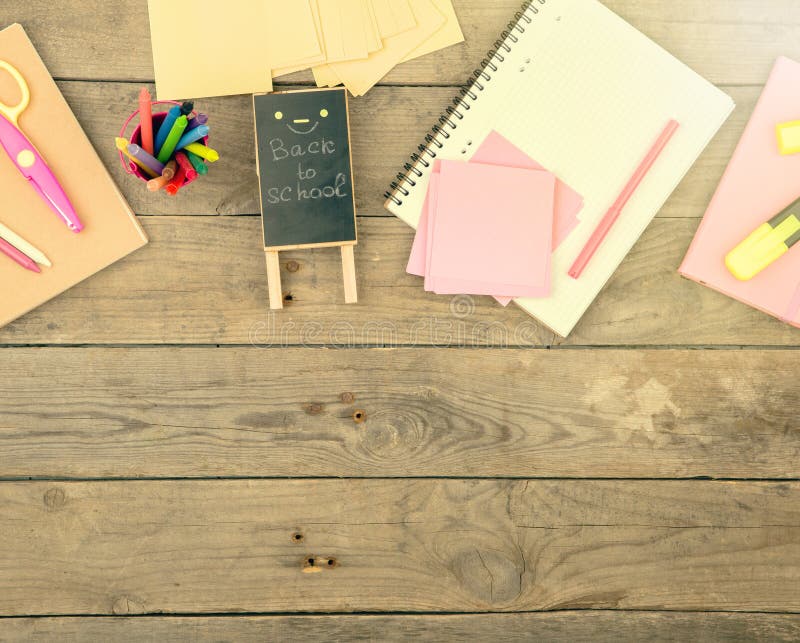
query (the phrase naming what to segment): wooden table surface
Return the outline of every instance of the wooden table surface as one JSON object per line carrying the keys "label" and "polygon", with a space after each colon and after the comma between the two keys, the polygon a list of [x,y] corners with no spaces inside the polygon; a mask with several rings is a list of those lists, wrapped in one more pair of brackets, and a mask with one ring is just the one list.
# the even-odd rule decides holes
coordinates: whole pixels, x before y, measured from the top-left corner
{"label": "wooden table surface", "polygon": [[[736,98],[737,110],[674,194],[572,335],[561,341],[513,307],[503,311],[487,298],[448,298],[424,294],[420,281],[403,273],[413,231],[381,209],[385,187],[517,8],[517,0],[456,0],[467,43],[399,67],[351,108],[362,244],[356,249],[361,304],[344,306],[338,252],[327,250],[283,253],[286,309],[270,314],[259,223],[250,98],[200,99],[224,161],[179,198],[154,197],[119,169],[112,139],[153,75],[145,0],[3,0],[0,24],[23,23],[75,112],[152,237],[148,247],[0,331],[0,617],[0,639],[119,640],[442,639],[591,640],[800,638],[800,332],[677,276],[676,270],[778,54],[800,58],[800,2],[790,0],[606,0],[606,4]],[[309,73],[288,77],[283,86],[309,85]]]}

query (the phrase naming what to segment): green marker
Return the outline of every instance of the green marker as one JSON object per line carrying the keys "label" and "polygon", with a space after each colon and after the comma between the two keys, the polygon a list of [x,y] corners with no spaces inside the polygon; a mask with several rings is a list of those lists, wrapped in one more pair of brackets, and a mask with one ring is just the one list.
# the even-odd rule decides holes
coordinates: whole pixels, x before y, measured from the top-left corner
{"label": "green marker", "polygon": [[175,122],[158,154],[158,160],[162,163],[166,164],[171,158],[180,139],[188,125],[188,120],[185,115],[181,115]]}
{"label": "green marker", "polygon": [[186,154],[191,164],[198,173],[200,175],[206,175],[208,172],[208,168],[204,161],[197,155],[186,150]]}

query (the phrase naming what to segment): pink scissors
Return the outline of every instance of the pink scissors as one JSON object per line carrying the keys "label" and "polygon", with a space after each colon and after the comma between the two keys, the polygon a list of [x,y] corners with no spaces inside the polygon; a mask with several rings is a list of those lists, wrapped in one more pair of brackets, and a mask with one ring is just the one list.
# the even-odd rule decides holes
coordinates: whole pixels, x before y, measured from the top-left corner
{"label": "pink scissors", "polygon": [[0,60],[0,69],[8,72],[18,84],[22,95],[20,102],[15,106],[10,106],[0,102],[0,143],[18,169],[45,202],[66,224],[75,233],[81,232],[84,227],[59,182],[35,147],[19,127],[18,118],[30,103],[30,93],[27,83],[18,70],[6,61]]}

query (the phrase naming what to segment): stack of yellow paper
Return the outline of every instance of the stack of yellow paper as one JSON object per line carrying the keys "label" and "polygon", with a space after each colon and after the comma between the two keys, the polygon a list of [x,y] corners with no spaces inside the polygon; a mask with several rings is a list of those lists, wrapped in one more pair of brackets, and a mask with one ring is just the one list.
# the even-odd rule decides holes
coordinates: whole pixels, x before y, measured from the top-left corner
{"label": "stack of yellow paper", "polygon": [[[344,84],[354,96],[363,95],[376,84],[396,65],[460,42],[464,40],[451,0],[228,0],[224,3],[214,0],[195,0],[190,7],[161,0],[148,0],[157,91],[159,100],[272,91],[272,78],[311,68],[319,87]],[[198,46],[198,34],[202,34],[202,58],[193,55]]]}

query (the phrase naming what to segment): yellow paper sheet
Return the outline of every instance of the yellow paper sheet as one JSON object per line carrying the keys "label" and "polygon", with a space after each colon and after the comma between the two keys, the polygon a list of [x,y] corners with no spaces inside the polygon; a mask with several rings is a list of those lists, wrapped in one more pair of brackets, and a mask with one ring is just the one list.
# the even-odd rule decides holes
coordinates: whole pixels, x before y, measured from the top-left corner
{"label": "yellow paper sheet", "polygon": [[383,45],[379,28],[372,4],[370,0],[362,0],[362,10],[365,15],[367,29],[366,33],[367,39],[367,49],[370,54],[382,49]]}
{"label": "yellow paper sheet", "polygon": [[445,16],[446,23],[426,41],[405,57],[402,62],[404,62],[417,58],[464,41],[464,36],[451,0],[432,0],[437,9]]}
{"label": "yellow paper sheet", "polygon": [[367,37],[367,23],[368,17],[363,7],[363,0],[336,0],[340,11],[340,18],[347,60],[365,59],[369,55]]}
{"label": "yellow paper sheet", "polygon": [[317,36],[314,18],[309,0],[263,0],[267,6],[268,22],[264,25],[270,50],[270,60],[276,68],[286,67],[312,57],[321,55],[322,49]]}
{"label": "yellow paper sheet", "polygon": [[[194,0],[190,11],[183,3],[161,0],[148,0],[157,94],[158,99],[185,99],[226,95],[272,92],[270,53],[264,34],[264,26],[269,20],[266,3],[243,0],[228,0],[222,3],[217,0]],[[202,57],[198,59],[195,53],[202,50]]]}
{"label": "yellow paper sheet", "polygon": [[364,35],[362,13],[358,4],[358,0],[318,0],[320,16],[326,53],[326,59],[327,63],[349,60],[356,58],[365,59],[368,54],[366,47],[366,39]]}
{"label": "yellow paper sheet", "polygon": [[342,62],[331,64],[332,69],[354,96],[361,96],[369,90],[410,53],[419,47],[444,25],[445,19],[430,0],[409,0],[417,23],[415,28],[385,40],[383,49],[371,55],[366,60]]}
{"label": "yellow paper sheet", "polygon": [[[321,67],[328,62],[328,50],[332,58],[337,59],[343,56],[348,60],[357,59],[366,59],[369,53],[380,50],[383,46],[376,21],[372,15],[369,0],[312,0],[311,9],[315,22],[318,40],[322,48],[322,54],[306,59],[297,61],[291,66],[275,69],[272,74],[274,78],[312,67]],[[322,86],[334,86],[340,83],[328,68],[325,72],[317,71],[317,75],[324,74],[330,83]],[[324,20],[328,26],[330,46],[327,45],[320,8],[321,3]]]}
{"label": "yellow paper sheet", "polygon": [[307,69],[313,66],[325,63],[326,59],[324,36],[322,28],[319,10],[319,6],[317,0],[310,0],[310,7],[314,22],[314,26],[317,38],[320,48],[320,52],[316,55],[300,60],[296,61],[291,65],[272,70],[272,77],[275,78]]}
{"label": "yellow paper sheet", "polygon": [[316,83],[318,87],[334,87],[340,85],[341,81],[332,69],[330,65],[324,64],[319,66],[315,66],[312,70]]}
{"label": "yellow paper sheet", "polygon": [[416,26],[416,20],[410,7],[408,0],[371,0],[379,26],[380,33],[384,39],[412,29]]}

